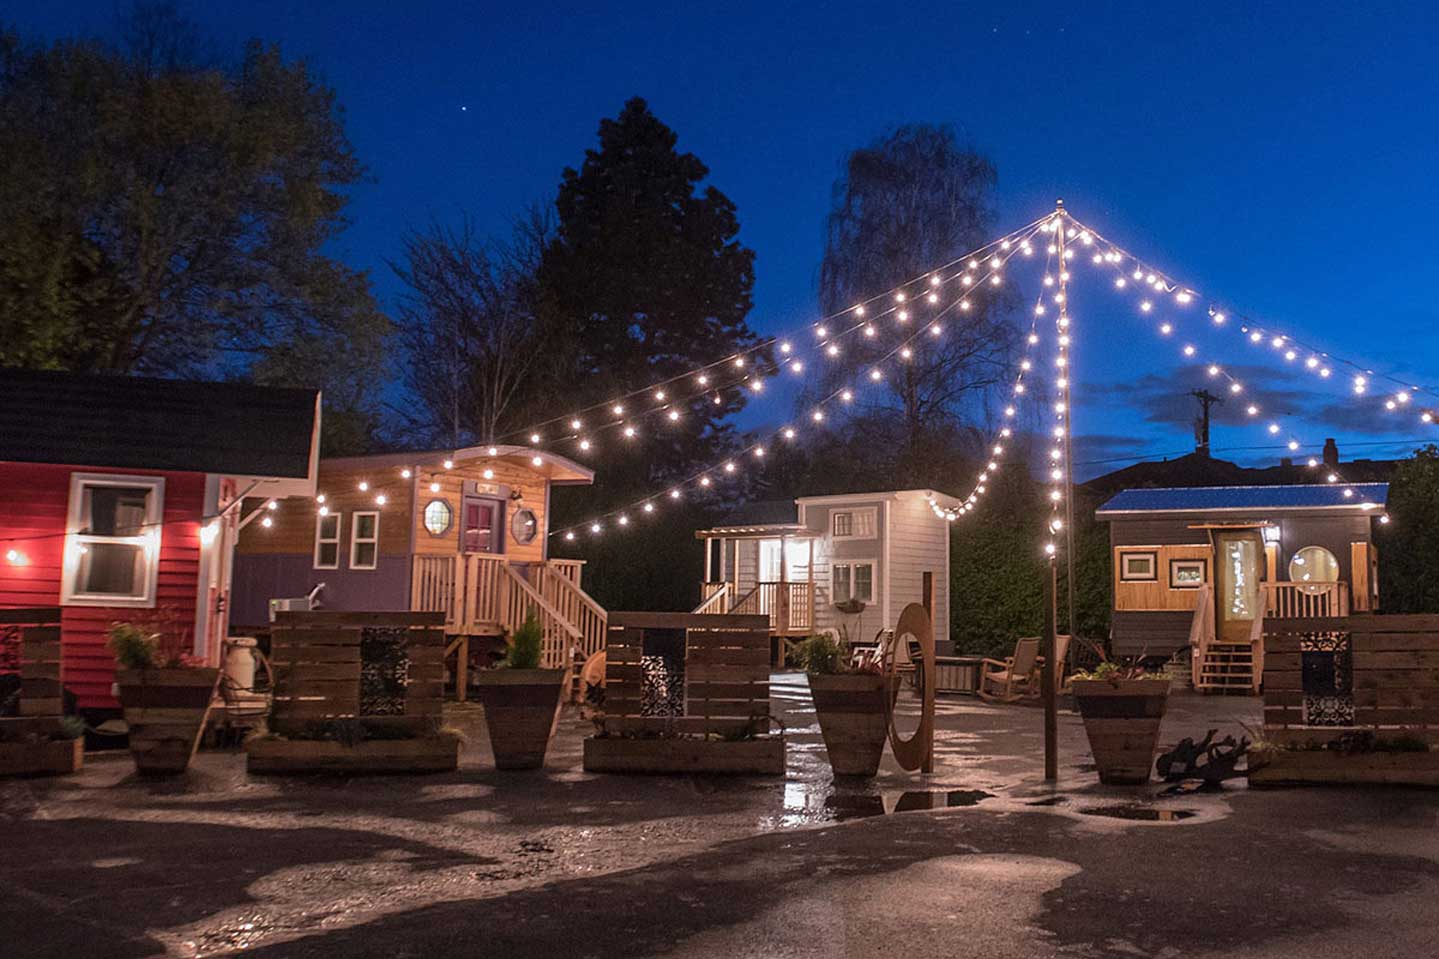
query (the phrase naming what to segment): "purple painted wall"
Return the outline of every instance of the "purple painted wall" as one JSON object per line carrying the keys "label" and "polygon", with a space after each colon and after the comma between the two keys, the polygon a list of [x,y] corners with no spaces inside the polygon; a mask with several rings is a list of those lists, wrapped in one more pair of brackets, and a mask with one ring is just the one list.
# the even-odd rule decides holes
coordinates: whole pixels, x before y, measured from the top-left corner
{"label": "purple painted wall", "polygon": [[233,574],[231,628],[263,626],[269,623],[268,603],[271,598],[291,598],[304,596],[318,583],[326,584],[318,597],[321,608],[336,610],[408,610],[410,557],[380,555],[376,570],[314,569],[310,554],[236,554]]}

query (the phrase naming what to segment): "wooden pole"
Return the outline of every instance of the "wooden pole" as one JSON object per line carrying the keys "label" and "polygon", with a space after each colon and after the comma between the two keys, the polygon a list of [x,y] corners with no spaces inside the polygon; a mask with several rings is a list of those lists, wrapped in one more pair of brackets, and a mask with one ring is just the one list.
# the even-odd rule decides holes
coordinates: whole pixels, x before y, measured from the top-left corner
{"label": "wooden pole", "polygon": [[1044,719],[1045,780],[1050,782],[1056,781],[1058,764],[1057,747],[1057,671],[1059,667],[1055,660],[1057,645],[1057,565],[1052,557],[1045,577],[1045,594],[1044,609],[1045,621],[1042,643],[1043,665],[1041,678]]}

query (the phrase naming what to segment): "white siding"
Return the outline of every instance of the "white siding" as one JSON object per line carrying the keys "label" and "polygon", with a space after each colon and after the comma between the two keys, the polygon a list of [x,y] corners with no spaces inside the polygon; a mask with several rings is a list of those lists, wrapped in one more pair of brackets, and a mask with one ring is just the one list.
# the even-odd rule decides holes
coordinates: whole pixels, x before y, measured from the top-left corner
{"label": "white siding", "polygon": [[933,616],[936,642],[949,640],[949,523],[934,515],[923,495],[909,492],[890,502],[890,567],[889,572],[891,617],[896,620],[906,604],[923,602],[922,584],[924,571],[932,572],[934,579],[934,605]]}
{"label": "white siding", "polygon": [[[802,523],[816,533],[814,575],[816,598],[816,629],[838,629],[843,625],[851,630],[850,640],[870,641],[882,626],[891,625],[883,622],[884,546],[886,531],[883,524],[883,501],[860,493],[852,499],[841,502],[818,504],[802,504]],[[832,607],[831,570],[834,563],[857,560],[874,562],[875,601],[858,617],[841,615]],[[875,538],[834,540],[831,534],[831,511],[866,507],[878,509],[881,522],[877,524]]]}

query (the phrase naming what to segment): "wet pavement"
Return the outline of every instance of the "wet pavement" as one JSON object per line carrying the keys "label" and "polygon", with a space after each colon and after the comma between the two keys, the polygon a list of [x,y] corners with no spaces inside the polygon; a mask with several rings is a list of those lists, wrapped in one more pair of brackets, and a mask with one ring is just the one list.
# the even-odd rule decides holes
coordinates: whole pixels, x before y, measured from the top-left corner
{"label": "wet pavement", "polygon": [[[803,676],[780,673],[772,691],[787,730],[788,772],[782,779],[587,775],[579,767],[585,724],[567,714],[544,771],[501,774],[492,769],[478,707],[455,707],[446,718],[468,737],[459,773],[423,777],[248,778],[239,752],[206,752],[179,782],[138,781],[126,755],[90,755],[83,773],[63,779],[0,782],[0,957],[126,957],[255,954],[267,957],[376,956],[754,956],[1318,956],[1439,954],[1439,798],[1429,792],[1379,789],[1250,791],[1235,782],[1216,792],[1099,786],[1078,717],[1060,714],[1061,778],[1044,784],[1039,710],[946,697],[939,702],[936,773],[905,774],[888,758],[875,780],[838,783],[831,777]],[[1162,734],[1166,744],[1216,728],[1221,736],[1258,728],[1258,700],[1174,695]]]}

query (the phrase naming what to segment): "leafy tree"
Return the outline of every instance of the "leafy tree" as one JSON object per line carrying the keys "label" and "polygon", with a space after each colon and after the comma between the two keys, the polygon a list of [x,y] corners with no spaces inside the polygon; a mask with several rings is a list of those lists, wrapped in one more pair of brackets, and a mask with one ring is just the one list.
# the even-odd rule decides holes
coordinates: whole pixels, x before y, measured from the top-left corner
{"label": "leafy tree", "polygon": [[368,367],[351,373],[372,388],[348,397],[352,412],[373,417],[388,322],[375,306],[366,275],[343,266],[320,252],[343,228],[347,192],[364,174],[346,138],[334,92],[312,76],[302,61],[286,61],[277,49],[252,40],[232,67],[202,63],[191,31],[168,4],[141,6],[126,26],[127,49],[87,40],[33,46],[11,31],[0,35],[0,239],[0,364],[169,376],[242,376],[257,372],[270,381],[325,385],[336,349]]}
{"label": "leafy tree", "polygon": [[1433,574],[1433,557],[1439,553],[1439,446],[1430,445],[1415,451],[1413,458],[1400,462],[1391,480],[1387,509],[1394,522],[1379,527],[1377,538],[1380,565],[1380,609],[1392,613],[1439,613],[1439,579]]}
{"label": "leafy tree", "polygon": [[480,239],[467,218],[455,229],[437,223],[405,235],[403,261],[391,266],[408,288],[398,313],[407,354],[404,382],[418,402],[413,425],[442,445],[458,447],[472,443],[501,441],[539,417],[556,394],[563,362],[552,337],[539,320],[536,271],[551,228],[543,211],[533,210],[517,224],[507,243]]}
{"label": "leafy tree", "polygon": [[[991,195],[998,176],[990,160],[960,144],[949,125],[912,124],[901,127],[848,155],[842,177],[835,183],[820,277],[820,306],[826,314],[835,313],[949,262],[988,241],[994,221]],[[1012,300],[1006,293],[969,292],[970,310],[949,309],[942,317],[943,336],[916,341],[914,358],[906,363],[888,363],[883,387],[864,387],[862,412],[872,420],[877,414],[893,421],[898,446],[891,451],[889,465],[907,473],[938,456],[951,460],[958,445],[971,440],[962,430],[1002,376],[1018,334],[1003,318]],[[828,395],[841,382],[852,382],[899,345],[897,337],[851,338],[838,362],[830,364],[819,390]],[[916,328],[960,296],[947,293],[937,305],[914,304]]]}

